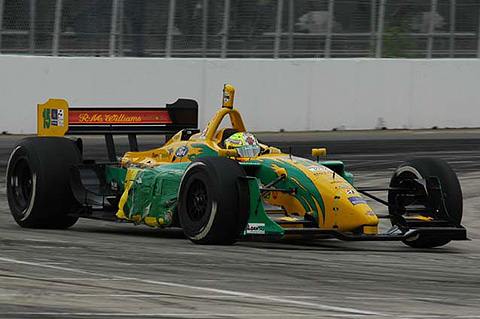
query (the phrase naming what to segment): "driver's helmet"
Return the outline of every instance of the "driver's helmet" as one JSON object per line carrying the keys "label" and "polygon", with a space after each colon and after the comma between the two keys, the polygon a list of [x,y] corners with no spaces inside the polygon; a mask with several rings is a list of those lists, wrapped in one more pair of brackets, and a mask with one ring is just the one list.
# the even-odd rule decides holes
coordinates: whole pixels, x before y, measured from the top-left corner
{"label": "driver's helmet", "polygon": [[226,149],[236,149],[239,157],[248,158],[254,157],[260,154],[261,149],[257,140],[253,134],[244,132],[237,132],[232,135],[224,141]]}

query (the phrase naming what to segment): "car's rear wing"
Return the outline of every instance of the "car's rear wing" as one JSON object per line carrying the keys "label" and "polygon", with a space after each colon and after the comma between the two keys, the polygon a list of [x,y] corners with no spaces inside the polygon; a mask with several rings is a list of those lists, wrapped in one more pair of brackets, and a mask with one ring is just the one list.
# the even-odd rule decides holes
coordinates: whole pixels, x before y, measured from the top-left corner
{"label": "car's rear wing", "polygon": [[168,104],[164,107],[107,107],[103,106],[87,107],[82,106],[70,107],[67,101],[62,99],[50,99],[44,104],[38,104],[37,123],[37,136],[63,136],[67,134],[97,134],[105,136],[110,159],[115,161],[115,150],[113,140],[113,135],[128,135],[131,151],[138,151],[136,134],[155,134],[172,135],[183,129],[198,129],[198,102],[188,99],[178,99],[174,104]]}

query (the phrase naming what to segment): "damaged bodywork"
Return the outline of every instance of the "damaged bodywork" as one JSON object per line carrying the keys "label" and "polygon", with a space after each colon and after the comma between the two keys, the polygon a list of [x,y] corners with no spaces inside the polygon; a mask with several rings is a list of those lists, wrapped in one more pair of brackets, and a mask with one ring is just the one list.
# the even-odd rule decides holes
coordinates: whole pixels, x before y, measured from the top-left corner
{"label": "damaged bodywork", "polygon": [[[259,143],[249,134],[238,110],[233,107],[234,88],[226,84],[223,94],[223,104],[202,131],[197,129],[197,105],[195,101],[182,99],[164,108],[152,109],[138,109],[72,108],[63,100],[52,100],[39,106],[39,137],[22,142],[14,151],[9,162],[7,191],[12,214],[22,227],[69,227],[79,218],[91,218],[131,222],[156,227],[181,227],[189,239],[199,244],[230,244],[241,238],[323,238],[334,237],[344,240],[400,240],[413,247],[432,247],[444,245],[450,241],[466,239],[466,229],[461,225],[462,209],[462,196],[457,177],[447,163],[438,159],[415,159],[398,166],[388,186],[365,189],[355,187],[353,176],[341,161],[319,161],[326,149],[312,149],[313,160],[286,154],[277,148]],[[71,140],[64,138],[63,134],[104,134],[110,162],[102,163],[82,158],[82,139]],[[52,173],[57,175],[58,192],[63,194],[66,201],[50,214],[45,213],[45,204],[50,199],[39,190]],[[136,134],[165,134],[171,136],[162,147],[139,152]],[[239,148],[230,147],[228,143],[241,144],[242,140],[233,140],[229,137],[244,132],[251,151],[258,147],[258,153],[247,157],[241,154]],[[113,137],[116,133],[129,136],[130,151],[117,158]],[[364,195],[385,204],[388,213],[376,214],[366,201]],[[392,228],[382,234],[378,231],[379,219],[389,219]],[[58,160],[55,173],[44,169],[41,161]],[[47,151],[54,148],[71,155],[61,159]],[[378,191],[386,192],[389,200],[384,200],[371,193]],[[55,120],[46,124],[46,114],[55,114]],[[226,126],[221,123],[225,119],[229,122]],[[39,162],[32,162],[33,154]]]}

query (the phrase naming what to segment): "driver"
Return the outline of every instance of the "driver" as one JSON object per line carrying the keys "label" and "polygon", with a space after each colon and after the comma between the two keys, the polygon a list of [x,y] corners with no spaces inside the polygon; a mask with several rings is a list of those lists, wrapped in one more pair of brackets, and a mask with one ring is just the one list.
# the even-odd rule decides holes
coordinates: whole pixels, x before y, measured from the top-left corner
{"label": "driver", "polygon": [[258,156],[261,152],[261,148],[256,138],[253,134],[245,132],[237,132],[232,135],[224,141],[226,149],[236,149],[239,157],[246,158],[250,158]]}

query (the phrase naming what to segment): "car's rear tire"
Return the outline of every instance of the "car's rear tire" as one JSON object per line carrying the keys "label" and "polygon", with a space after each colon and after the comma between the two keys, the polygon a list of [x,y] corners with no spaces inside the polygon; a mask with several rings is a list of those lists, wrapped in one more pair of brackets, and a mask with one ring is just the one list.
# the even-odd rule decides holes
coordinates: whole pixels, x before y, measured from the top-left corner
{"label": "car's rear tire", "polygon": [[199,244],[212,244],[227,245],[236,242],[240,233],[244,229],[248,219],[248,210],[242,209],[241,201],[248,201],[248,192],[238,186],[238,178],[246,175],[244,169],[236,161],[220,157],[201,157],[197,161],[192,162],[186,170],[180,185],[178,211],[181,226],[186,236],[193,242]]}
{"label": "car's rear tire", "polygon": [[[423,179],[427,177],[437,177],[444,193],[445,199],[445,204],[448,214],[455,225],[460,225],[463,212],[463,203],[461,187],[457,177],[455,173],[449,165],[444,161],[438,158],[415,158],[401,164],[394,173],[390,181],[390,187],[398,187],[404,181],[410,179]],[[407,245],[416,248],[431,248],[445,245],[452,240],[448,237],[436,235],[419,235],[403,242]],[[396,205],[395,201],[396,195],[395,191],[389,191],[388,198],[389,204],[391,205],[389,209],[391,214]]]}
{"label": "car's rear tire", "polygon": [[8,201],[11,213],[18,225],[25,228],[46,228],[63,229],[74,225],[78,218],[67,215],[76,205],[68,180],[68,171],[70,164],[81,164],[81,153],[76,144],[67,138],[45,137],[33,137],[21,140],[17,145],[11,155],[8,164],[6,181]]}

